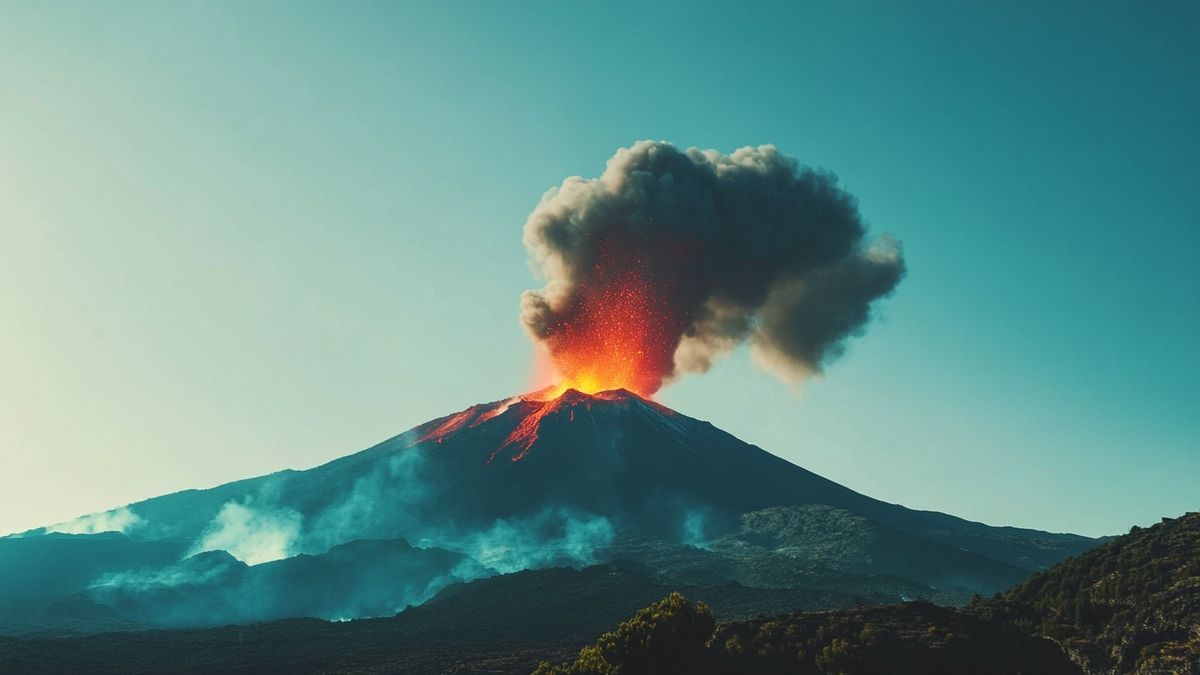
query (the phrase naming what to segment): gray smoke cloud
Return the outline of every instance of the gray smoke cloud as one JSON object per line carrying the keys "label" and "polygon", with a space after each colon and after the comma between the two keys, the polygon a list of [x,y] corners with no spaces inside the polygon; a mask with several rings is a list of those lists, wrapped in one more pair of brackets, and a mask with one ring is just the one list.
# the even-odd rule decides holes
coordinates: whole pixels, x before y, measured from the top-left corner
{"label": "gray smoke cloud", "polygon": [[639,343],[643,369],[650,373],[640,389],[650,393],[679,374],[706,372],[714,361],[747,340],[758,363],[791,382],[820,371],[842,352],[847,338],[861,333],[871,318],[872,303],[892,292],[906,272],[899,242],[886,236],[868,244],[854,197],[840,187],[834,174],[802,166],[770,145],[741,148],[730,154],[692,148],[683,151],[670,143],[642,141],[614,153],[599,179],[572,177],[546,193],[525,224],[524,239],[534,269],[547,281],[544,288],[523,293],[521,319],[530,334],[544,345],[559,365],[572,362],[583,335],[605,321],[622,319],[595,315],[621,298],[619,285],[637,283],[642,290],[636,306],[653,326],[654,338]]}

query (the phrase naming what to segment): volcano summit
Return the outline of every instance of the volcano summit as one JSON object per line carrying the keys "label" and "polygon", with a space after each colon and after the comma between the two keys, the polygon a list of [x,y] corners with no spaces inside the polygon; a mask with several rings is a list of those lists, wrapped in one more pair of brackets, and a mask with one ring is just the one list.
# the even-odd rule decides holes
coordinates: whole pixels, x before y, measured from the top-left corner
{"label": "volcano summit", "polygon": [[572,389],[551,397],[535,394],[480,405],[428,422],[368,449],[305,471],[285,471],[207,489],[179,492],[0,540],[0,576],[9,582],[0,592],[0,629],[6,632],[89,631],[148,626],[201,626],[301,616],[342,619],[391,614],[435,597],[457,583],[525,570],[613,563],[661,584],[717,585],[735,582],[748,589],[801,589],[827,592],[809,604],[812,609],[851,602],[888,602],[919,596],[950,602],[1008,587],[1031,573],[1095,545],[1085,537],[979,524],[936,512],[918,511],[872,499],[796,466],[714,427],[622,389],[586,394]]}

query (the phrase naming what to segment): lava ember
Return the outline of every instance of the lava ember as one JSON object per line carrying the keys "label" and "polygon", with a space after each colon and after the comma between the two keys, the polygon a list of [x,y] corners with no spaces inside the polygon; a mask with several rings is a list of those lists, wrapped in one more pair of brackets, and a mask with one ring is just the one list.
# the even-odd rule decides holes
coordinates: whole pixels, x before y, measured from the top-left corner
{"label": "lava ember", "polygon": [[566,312],[544,340],[561,382],[547,392],[551,398],[571,388],[587,394],[622,388],[649,397],[661,387],[664,377],[673,371],[673,361],[686,321],[671,304],[666,288],[653,286],[639,270],[600,263],[594,273],[593,282],[575,295],[576,305]]}

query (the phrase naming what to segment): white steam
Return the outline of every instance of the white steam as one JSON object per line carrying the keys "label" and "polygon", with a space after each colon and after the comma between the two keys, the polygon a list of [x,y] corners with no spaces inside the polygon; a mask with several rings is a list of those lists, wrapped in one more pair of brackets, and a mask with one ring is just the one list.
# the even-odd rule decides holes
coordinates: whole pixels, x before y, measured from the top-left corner
{"label": "white steam", "polygon": [[411,512],[412,506],[429,496],[430,488],[419,478],[424,459],[420,448],[412,448],[395,454],[365,475],[356,479],[347,494],[312,518],[305,532],[303,546],[305,552],[321,552],[332,546],[359,538],[381,536],[380,523],[411,527],[417,524]]}
{"label": "white steam", "polygon": [[296,546],[301,531],[302,517],[300,513],[289,508],[254,509],[252,497],[242,501],[230,501],[224,504],[214,519],[191,550],[188,555],[209,551],[223,550],[239,560],[251,565],[287,558],[296,553]]}
{"label": "white steam", "polygon": [[77,534],[93,534],[105,532],[112,532],[129,533],[143,523],[143,519],[126,506],[117,509],[86,515],[47,527],[45,532],[52,533]]}
{"label": "white steam", "polygon": [[584,566],[597,563],[603,551],[610,546],[614,538],[614,528],[608,518],[593,514],[578,514],[559,509],[547,509],[533,516],[509,519],[498,519],[488,529],[457,536],[441,534],[423,540],[422,544],[431,543],[446,549],[458,551],[501,573],[506,573],[556,565]]}

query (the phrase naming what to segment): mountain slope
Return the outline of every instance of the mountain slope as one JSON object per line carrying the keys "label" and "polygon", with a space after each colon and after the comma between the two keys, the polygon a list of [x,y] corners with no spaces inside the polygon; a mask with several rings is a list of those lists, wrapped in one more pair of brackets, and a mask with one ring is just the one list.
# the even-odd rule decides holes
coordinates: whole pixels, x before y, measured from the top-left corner
{"label": "mountain slope", "polygon": [[1145,529],[1135,527],[1130,533],[1035,576],[1008,592],[1003,600],[1006,613],[1015,623],[1057,639],[1089,672],[1200,673],[1200,513],[1189,513]]}
{"label": "mountain slope", "polygon": [[470,558],[437,548],[417,549],[402,540],[362,540],[339,545],[320,555],[305,555],[249,566],[220,550],[192,556],[177,564],[149,572],[119,575],[114,579],[102,579],[89,593],[99,605],[113,609],[121,618],[148,626],[187,627],[257,622],[293,617],[313,617],[338,620],[359,617],[389,616],[409,606],[422,603],[447,585],[492,574]]}
{"label": "mountain slope", "polygon": [[[354,539],[404,537],[416,542],[443,529],[472,530],[502,519],[529,517],[550,509],[614,518],[628,534],[677,536],[695,513],[704,514],[713,533],[735,527],[741,513],[783,505],[822,504],[860,514],[882,525],[976,553],[1026,570],[1038,570],[1094,545],[1094,540],[1078,536],[983,525],[936,512],[916,511],[866,497],[739,440],[705,422],[695,420],[622,390],[589,396],[570,390],[551,402],[520,398],[475,406],[425,424],[367,450],[306,471],[287,471],[204,490],[192,490],[143,501],[129,507],[140,520],[133,532],[144,538],[199,538],[229,502],[246,503],[250,508],[295,514],[304,520],[308,541],[299,545],[301,550]],[[379,502],[368,507],[353,501],[368,496]]]}
{"label": "mountain slope", "polygon": [[[236,606],[245,577],[258,578],[280,560],[325,555],[352,541],[405,541],[417,549],[449,551],[478,568],[501,573],[563,565],[579,567],[617,558],[642,563],[649,574],[680,583],[740,583],[763,587],[817,588],[870,598],[927,597],[952,603],[1005,588],[1022,576],[1096,544],[1086,537],[987,526],[938,513],[911,510],[858,494],[715,428],[623,390],[587,395],[569,390],[556,398],[518,397],[480,405],[429,422],[371,448],[305,471],[285,471],[211,488],[170,494],[57,527],[85,532],[101,523],[121,523],[126,535],[113,545],[133,557],[108,561],[62,559],[54,575],[11,560],[34,560],[33,551],[63,536],[38,530],[0,541],[0,569],[22,569],[17,586],[40,612],[53,605],[38,602],[87,590],[93,598],[129,620],[154,621],[152,613],[129,611],[130,598],[190,593],[181,607],[208,607],[213,610],[165,615],[153,625],[180,626],[274,618],[288,614]],[[359,603],[347,616],[372,616],[392,606],[396,591],[380,588],[377,601]],[[331,616],[332,602],[293,606],[291,616]],[[174,578],[184,575],[168,592],[159,587],[148,596],[140,579]],[[402,568],[414,554],[396,549],[377,564]],[[333,568],[319,568],[327,586],[348,588]],[[116,535],[77,535],[77,548]],[[237,572],[237,560],[250,570]]]}
{"label": "mountain slope", "polygon": [[179,560],[187,549],[188,543],[174,540],[153,541],[137,540],[115,532],[90,535],[72,535],[56,533],[33,537],[0,538],[0,588],[0,606],[56,596],[63,596],[85,590],[101,575],[118,570],[171,564]]}
{"label": "mountain slope", "polygon": [[[17,597],[10,589],[0,604],[0,635],[64,635],[157,627],[196,627],[265,621],[294,617],[313,617],[338,620],[359,617],[391,616],[407,607],[424,602],[446,586],[495,574],[464,555],[436,548],[416,548],[401,540],[373,540],[345,543],[319,555],[305,555],[249,566],[223,551],[209,551],[184,558],[170,557],[160,565],[128,566],[101,559],[91,567],[82,567],[79,558],[64,556],[59,565],[71,568],[78,583],[52,585],[39,592]],[[56,547],[59,552],[88,552],[95,535],[49,538],[72,545]],[[117,544],[125,537],[105,534],[101,538]],[[22,578],[10,566],[5,580]],[[93,571],[89,577],[78,576],[84,568]],[[25,539],[20,543],[42,543]],[[135,548],[143,543],[129,542]]]}
{"label": "mountain slope", "polygon": [[1028,571],[1013,565],[992,560],[979,554],[920,537],[880,524],[853,512],[824,505],[811,504],[798,506],[779,506],[743,514],[739,529],[709,542],[709,549],[734,555],[756,557],[769,553],[792,559],[820,563],[839,571],[860,574],[882,574],[911,579],[936,588],[1006,588],[1027,577]]}
{"label": "mountain slope", "polygon": [[852,607],[861,600],[851,595],[799,589],[754,589],[735,584],[674,586],[635,571],[607,565],[579,569],[559,568],[525,571],[449,586],[425,604],[408,609],[391,618],[336,622],[296,620],[192,630],[146,630],[79,637],[10,639],[0,636],[0,672],[28,673],[229,672],[448,672],[528,673],[540,660],[566,658],[604,629],[675,588],[709,600],[723,618],[749,618],[764,611],[777,612],[797,608]]}

